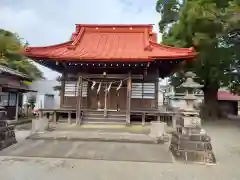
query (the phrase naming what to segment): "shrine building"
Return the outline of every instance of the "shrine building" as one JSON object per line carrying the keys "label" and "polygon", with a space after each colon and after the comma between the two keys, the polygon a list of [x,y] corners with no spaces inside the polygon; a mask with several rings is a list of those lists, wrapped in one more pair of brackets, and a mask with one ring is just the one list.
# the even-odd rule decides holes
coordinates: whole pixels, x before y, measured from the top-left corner
{"label": "shrine building", "polygon": [[[100,122],[123,123],[130,124],[132,121],[131,117],[138,114],[155,113],[159,113],[158,100],[158,88],[159,78],[163,78],[172,74],[187,62],[195,59],[196,53],[193,48],[179,48],[163,45],[157,43],[157,34],[153,32],[152,24],[118,25],[82,24],[77,24],[75,30],[72,34],[71,39],[64,43],[42,47],[26,47],[22,53],[29,58],[40,64],[49,68],[62,74],[61,93],[61,97],[60,108],[52,110],[55,114],[60,113],[68,113],[68,119],[70,120],[72,116],[76,117],[76,123]],[[51,111],[47,110],[42,109],[42,111]]]}

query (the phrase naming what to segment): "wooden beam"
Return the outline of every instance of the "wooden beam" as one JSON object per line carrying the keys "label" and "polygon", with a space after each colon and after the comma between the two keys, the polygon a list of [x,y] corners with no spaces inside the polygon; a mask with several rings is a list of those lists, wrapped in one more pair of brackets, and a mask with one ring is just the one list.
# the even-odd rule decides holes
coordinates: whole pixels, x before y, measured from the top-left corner
{"label": "wooden beam", "polygon": [[68,123],[71,124],[71,112],[68,112]]}
{"label": "wooden beam", "polygon": [[159,71],[157,68],[156,72],[155,81],[155,108],[158,109],[158,103],[159,89]]}
{"label": "wooden beam", "polygon": [[60,107],[63,107],[64,103],[65,95],[65,87],[66,77],[66,73],[64,73],[66,72],[62,73],[62,77],[61,80],[62,78],[61,85],[61,90],[60,97],[61,95],[60,100]]}
{"label": "wooden beam", "polygon": [[129,124],[131,123],[130,120],[131,104],[131,100],[132,88],[132,83],[131,72],[128,73],[127,86],[127,95],[126,110],[126,123]]}
{"label": "wooden beam", "polygon": [[77,85],[78,89],[77,103],[76,108],[76,124],[81,124],[81,116],[82,100],[82,90],[83,80],[81,74],[78,79],[78,87]]}
{"label": "wooden beam", "polygon": [[[15,120],[18,121],[19,105],[19,92],[17,92],[16,97],[16,109]],[[9,94],[10,96],[10,93]]]}
{"label": "wooden beam", "polygon": [[55,111],[53,111],[53,122],[56,123],[57,123],[57,112]]}
{"label": "wooden beam", "polygon": [[104,103],[104,117],[107,117],[107,98],[108,94],[107,87],[108,89],[107,84],[105,84],[105,90]]}
{"label": "wooden beam", "polygon": [[[103,79],[101,78],[108,79],[121,79],[121,80],[125,78],[128,78],[128,74],[106,74],[104,77],[103,74],[85,74],[85,73],[81,75],[84,77],[88,78]],[[131,78],[134,79],[138,79],[142,80],[143,79],[143,75],[132,75]]]}
{"label": "wooden beam", "polygon": [[145,125],[145,120],[146,118],[145,113],[142,113],[142,125]]}

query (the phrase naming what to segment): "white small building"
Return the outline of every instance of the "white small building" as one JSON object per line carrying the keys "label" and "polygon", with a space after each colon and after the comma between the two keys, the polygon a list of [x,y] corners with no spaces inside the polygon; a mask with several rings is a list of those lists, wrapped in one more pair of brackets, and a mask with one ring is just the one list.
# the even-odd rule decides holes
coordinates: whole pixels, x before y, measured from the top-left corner
{"label": "white small building", "polygon": [[59,108],[60,106],[60,99],[59,92],[54,90],[53,87],[61,85],[60,84],[58,81],[54,80],[38,80],[33,82],[28,86],[33,90],[37,92],[26,93],[24,94],[23,99],[23,105],[28,103],[28,99],[33,96],[36,100],[35,104],[35,108],[39,109],[40,108],[50,109],[55,108]]}

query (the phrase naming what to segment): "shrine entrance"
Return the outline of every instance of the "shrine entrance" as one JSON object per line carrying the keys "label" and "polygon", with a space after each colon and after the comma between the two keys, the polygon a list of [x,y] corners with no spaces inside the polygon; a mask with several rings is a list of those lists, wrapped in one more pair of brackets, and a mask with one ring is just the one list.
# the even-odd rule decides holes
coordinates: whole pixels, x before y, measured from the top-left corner
{"label": "shrine entrance", "polygon": [[126,109],[126,88],[124,87],[122,87],[118,90],[116,90],[118,85],[112,85],[108,92],[106,89],[107,88],[104,84],[103,87],[97,93],[97,88],[91,89],[90,87],[88,90],[88,108],[91,109],[99,110],[99,111],[107,109],[107,111],[125,111]]}
{"label": "shrine entrance", "polygon": [[113,88],[108,92],[107,101],[107,109],[110,111],[125,111],[126,109],[126,88],[123,87],[118,90],[118,91],[116,90],[117,86],[118,85],[113,86]]}

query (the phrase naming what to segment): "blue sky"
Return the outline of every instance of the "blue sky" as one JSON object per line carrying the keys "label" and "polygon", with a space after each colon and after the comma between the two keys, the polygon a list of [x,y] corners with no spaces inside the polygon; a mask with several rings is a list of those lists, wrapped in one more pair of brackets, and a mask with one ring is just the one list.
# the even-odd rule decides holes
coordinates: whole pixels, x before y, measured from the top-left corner
{"label": "blue sky", "polygon": [[[64,42],[70,38],[71,34],[75,29],[75,24],[79,24],[83,23],[90,24],[92,23],[97,24],[119,24],[117,23],[126,24],[139,24],[137,23],[155,24],[154,28],[157,33],[158,29],[157,24],[161,16],[155,11],[155,6],[156,0],[89,0],[91,1],[83,0],[0,0],[0,28],[6,29],[18,33],[23,38],[29,42],[31,46],[41,46]],[[49,79],[54,79],[58,74],[44,67],[39,67],[44,73],[45,77]]]}

